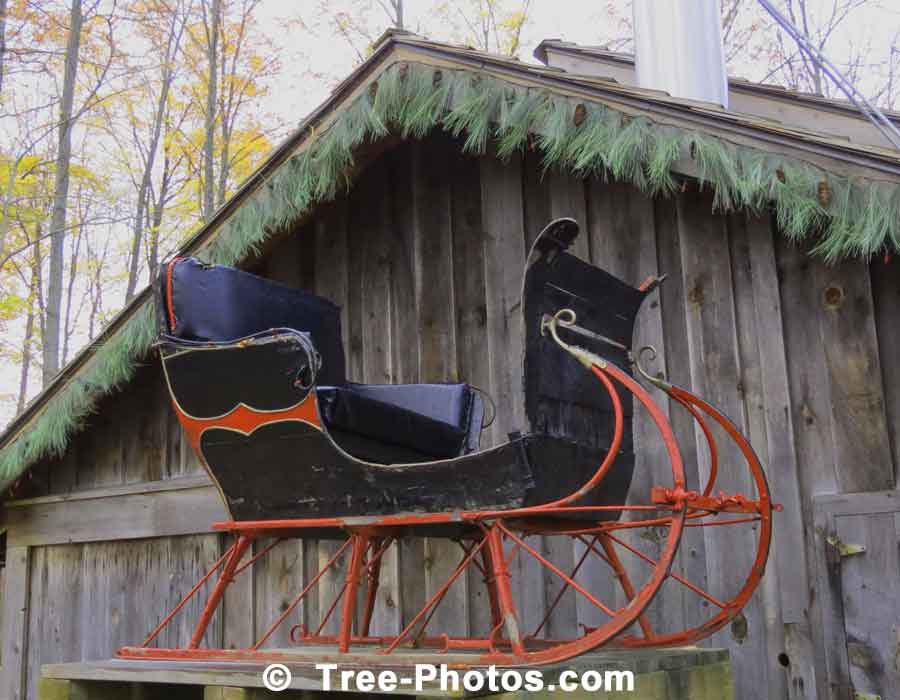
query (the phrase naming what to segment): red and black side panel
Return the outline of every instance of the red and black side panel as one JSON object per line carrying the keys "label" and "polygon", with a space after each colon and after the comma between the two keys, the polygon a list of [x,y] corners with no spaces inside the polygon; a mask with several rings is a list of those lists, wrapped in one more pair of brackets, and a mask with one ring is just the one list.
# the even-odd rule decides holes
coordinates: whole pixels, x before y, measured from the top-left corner
{"label": "red and black side panel", "polygon": [[[538,504],[569,494],[591,476],[604,453],[562,440],[537,436],[520,438],[496,448],[450,460],[402,465],[378,465],[361,461],[341,451],[325,432],[305,422],[286,420],[264,424],[249,434],[226,428],[206,429],[201,436],[200,450],[206,463],[214,472],[235,520],[294,519],[392,515],[400,513],[427,513],[509,509]],[[614,503],[599,493],[600,499],[590,499],[592,505]]]}
{"label": "red and black side panel", "polygon": [[195,419],[210,419],[226,415],[242,404],[259,412],[283,411],[302,402],[308,395],[314,383],[318,364],[316,354],[308,335],[285,329],[278,329],[230,343],[208,344],[169,340],[160,344],[166,376],[174,403],[179,413]]}

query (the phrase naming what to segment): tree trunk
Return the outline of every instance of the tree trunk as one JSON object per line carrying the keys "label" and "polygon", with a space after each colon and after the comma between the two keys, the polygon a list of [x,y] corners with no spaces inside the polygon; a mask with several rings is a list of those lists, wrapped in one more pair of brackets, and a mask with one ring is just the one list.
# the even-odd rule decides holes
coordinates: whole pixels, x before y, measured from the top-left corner
{"label": "tree trunk", "polygon": [[2,91],[5,67],[6,39],[6,23],[8,0],[0,0],[0,95],[2,95]]}
{"label": "tree trunk", "polygon": [[204,127],[205,131],[205,138],[203,156],[203,217],[205,221],[209,221],[215,208],[214,147],[217,104],[218,70],[218,50],[219,28],[221,9],[221,0],[210,0],[210,17],[206,20],[207,35],[208,84],[206,110]]}
{"label": "tree trunk", "polygon": [[72,240],[69,268],[69,278],[66,293],[65,313],[62,328],[62,352],[61,361],[63,365],[67,362],[69,351],[69,342],[74,331],[74,323],[72,319],[72,307],[75,283],[78,272],[78,267],[81,245],[84,234],[84,228],[83,224],[78,227],[77,233]]}
{"label": "tree trunk", "polygon": [[132,299],[136,289],[140,268],[141,250],[144,234],[144,227],[148,205],[148,199],[156,154],[158,148],[172,76],[171,70],[167,68],[163,71],[162,85],[156,111],[154,118],[153,129],[150,142],[147,149],[147,156],[138,193],[138,198],[133,231],[129,273],[125,299],[126,303]]}
{"label": "tree trunk", "polygon": [[2,208],[2,218],[0,218],[0,255],[5,251],[6,243],[6,238],[11,227],[10,208],[15,195],[15,185],[18,175],[18,168],[21,161],[21,156],[13,161],[10,167],[9,174],[4,193]]}
{"label": "tree trunk", "polygon": [[[170,10],[170,21],[164,54],[165,62],[162,69],[159,95],[151,131],[144,168],[138,192],[138,199],[135,216],[128,281],[126,291],[126,303],[132,299],[135,293],[140,269],[141,249],[145,233],[145,225],[150,216],[153,171],[167,113],[168,97],[174,78],[174,71],[172,65],[177,58],[187,17],[178,15],[181,10],[180,5]],[[150,278],[153,279],[155,265],[151,264]]]}
{"label": "tree trunk", "polygon": [[153,211],[150,226],[150,246],[148,264],[151,284],[156,277],[159,261],[159,233],[168,194],[168,189],[170,181],[170,161],[168,155],[164,159],[163,174],[158,197],[153,207]]}
{"label": "tree trunk", "polygon": [[25,407],[27,402],[28,384],[31,361],[31,345],[34,332],[34,309],[35,301],[32,294],[29,304],[29,308],[26,320],[25,333],[23,344],[22,360],[20,371],[19,392],[16,411],[16,415],[21,414]]}
{"label": "tree trunk", "polygon": [[56,160],[54,195],[51,219],[51,245],[45,328],[43,340],[43,358],[42,375],[43,385],[47,386],[59,369],[60,335],[60,322],[64,269],[64,250],[71,150],[72,119],[75,83],[82,25],[81,0],[72,0],[69,34],[66,51],[62,96],[60,104],[60,114],[58,148]]}

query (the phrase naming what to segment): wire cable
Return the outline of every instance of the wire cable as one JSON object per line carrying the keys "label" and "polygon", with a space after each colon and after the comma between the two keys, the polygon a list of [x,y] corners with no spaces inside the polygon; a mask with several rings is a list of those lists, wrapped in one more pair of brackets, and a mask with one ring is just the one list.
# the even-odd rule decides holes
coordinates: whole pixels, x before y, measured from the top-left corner
{"label": "wire cable", "polygon": [[809,41],[808,37],[801,32],[768,0],[758,0],[760,5],[764,8],[780,27],[785,31],[823,72],[839,88],[850,101],[885,137],[895,148],[900,149],[900,131],[894,123],[885,116],[883,112],[866,98],[827,57],[821,50]]}

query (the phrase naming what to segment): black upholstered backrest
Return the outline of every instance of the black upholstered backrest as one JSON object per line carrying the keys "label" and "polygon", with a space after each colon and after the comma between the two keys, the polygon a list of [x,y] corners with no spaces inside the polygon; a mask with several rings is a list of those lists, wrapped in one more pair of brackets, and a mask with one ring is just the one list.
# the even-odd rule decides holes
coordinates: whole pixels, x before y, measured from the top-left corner
{"label": "black upholstered backrest", "polygon": [[163,266],[158,283],[159,332],[182,340],[200,342],[228,342],[277,328],[288,328],[309,333],[323,360],[318,379],[319,384],[342,385],[346,383],[344,354],[342,345],[339,307],[330,301],[306,291],[289,287],[230,267],[205,264],[193,258],[179,258]]}
{"label": "black upholstered backrest", "polygon": [[[524,288],[525,357],[524,374],[527,417],[532,431],[546,433],[599,447],[607,447],[613,431],[612,406],[604,388],[578,361],[558,347],[549,334],[541,335],[541,319],[568,307],[576,313],[578,326],[630,349],[636,316],[645,294],[605,272],[557,248],[533,261],[527,272]],[[627,351],[593,337],[571,331],[559,325],[559,335],[566,342],[583,347],[629,371],[630,367]],[[631,416],[633,409],[626,392],[620,392],[627,418],[622,450],[629,453],[632,449]]]}

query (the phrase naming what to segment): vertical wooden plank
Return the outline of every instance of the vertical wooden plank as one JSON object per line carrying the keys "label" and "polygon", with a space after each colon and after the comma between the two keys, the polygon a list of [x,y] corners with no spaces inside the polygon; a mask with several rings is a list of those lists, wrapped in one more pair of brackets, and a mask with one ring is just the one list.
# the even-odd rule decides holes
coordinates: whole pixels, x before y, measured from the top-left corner
{"label": "vertical wooden plank", "polygon": [[590,247],[591,237],[587,232],[588,226],[588,215],[586,201],[585,184],[584,180],[567,172],[555,168],[545,175],[550,195],[550,210],[552,219],[567,217],[575,219],[581,227],[582,232],[568,251],[585,261],[591,261]]}
{"label": "vertical wooden plank", "polygon": [[522,196],[521,161],[517,155],[505,164],[489,154],[481,158],[481,183],[482,221],[485,231],[484,257],[486,298],[487,360],[490,371],[492,394],[497,404],[498,414],[491,431],[491,444],[501,444],[510,432],[525,429],[524,396],[522,383],[523,333],[520,295],[525,259]]}
{"label": "vertical wooden plank", "polygon": [[[741,360],[736,335],[737,324],[727,229],[723,218],[712,214],[709,198],[703,194],[686,193],[676,199],[681,249],[683,283],[687,294],[687,326],[693,390],[715,405],[746,431],[746,417],[740,397]],[[767,698],[768,672],[766,662],[765,623],[758,599],[752,599],[742,613],[748,625],[733,625],[731,632],[718,633],[713,639],[735,650],[733,661],[736,684],[747,698]],[[739,591],[750,570],[749,552],[753,551],[753,535],[748,528],[704,528],[710,593],[717,596],[732,596]],[[752,487],[747,470],[722,469],[717,480],[718,489],[730,493],[747,493]],[[729,441],[719,444],[721,464],[741,464],[741,455]],[[704,483],[709,473],[709,456],[700,450],[700,474]]]}
{"label": "vertical wooden plank", "polygon": [[83,545],[67,545],[63,546],[34,548],[31,560],[30,589],[30,613],[28,619],[27,642],[27,670],[25,680],[26,693],[23,697],[35,697],[41,664],[50,662],[77,661],[81,659],[82,632],[84,617],[78,590],[70,583],[81,579],[83,571],[82,563]]}
{"label": "vertical wooden plank", "polygon": [[[390,266],[391,358],[394,381],[398,383],[417,383],[419,379],[419,343],[415,341],[419,333],[415,273],[415,241],[416,229],[414,201],[410,194],[413,189],[413,166],[410,144],[402,144],[387,155],[388,178],[390,182],[392,225],[389,230],[391,245]],[[395,631],[410,620],[425,602],[425,561],[424,538],[407,538],[390,546],[382,563],[382,578],[391,585],[379,588],[377,604],[373,619],[373,629]]]}
{"label": "vertical wooden plank", "polygon": [[[460,380],[490,392],[490,379],[489,366],[484,361],[484,349],[487,331],[486,322],[485,271],[483,261],[484,236],[481,215],[480,167],[478,158],[456,155],[451,162],[450,181],[452,211],[451,215],[453,246],[453,277],[456,329],[457,367]],[[489,604],[483,575],[473,566],[466,573],[468,628],[471,634],[485,635],[490,632]],[[523,600],[526,611],[530,603],[518,589],[515,593],[517,600]],[[492,408],[485,401],[485,421],[491,418]],[[522,580],[518,573],[513,575],[516,583]],[[517,567],[521,560],[517,558],[512,567]],[[458,562],[459,554],[454,553],[453,558]]]}
{"label": "vertical wooden plank", "polygon": [[[452,189],[447,173],[448,166],[460,157],[454,142],[442,135],[411,144],[412,170],[412,197],[414,221],[414,263],[418,336],[419,382],[458,382],[455,297],[454,292],[454,245],[452,227]],[[468,633],[467,596],[467,577],[460,577],[447,592],[432,618],[428,633],[462,636]],[[426,599],[438,591],[453,572],[460,558],[460,549],[453,541],[443,538],[427,538],[425,542],[425,565]],[[444,163],[443,169],[434,168],[433,163]]]}
{"label": "vertical wooden plank", "polygon": [[896,614],[900,607],[900,551],[897,546],[894,513],[840,516],[836,518],[837,535],[842,543],[863,545],[865,552],[840,558],[841,586],[850,676],[854,691],[884,698],[900,697],[900,620]]}
{"label": "vertical wooden plank", "polygon": [[523,196],[526,251],[530,248],[539,233],[552,219],[550,191],[547,178],[544,172],[541,153],[536,150],[527,149],[522,158]]}
{"label": "vertical wooden plank", "polygon": [[[771,629],[769,659],[776,658],[786,671],[788,696],[796,699],[816,697],[816,683],[814,646],[809,623],[808,591],[813,562],[808,561],[808,546],[804,537],[804,512],[801,494],[801,475],[798,464],[785,344],[785,333],[771,221],[767,217],[747,219],[744,239],[736,246],[734,258],[736,269],[744,260],[754,299],[755,329],[752,333],[758,352],[765,441],[752,440],[764,460],[773,500],[784,505],[784,510],[777,515],[777,529],[765,584],[773,609],[777,599],[783,632],[783,656],[773,645],[778,642],[778,630]],[[778,680],[778,674],[773,672],[772,679]],[[742,234],[739,227],[734,234]]]}
{"label": "vertical wooden plank", "polygon": [[165,462],[166,466],[163,478],[170,478],[181,475],[185,460],[182,454],[183,444],[182,429],[175,412],[171,404],[169,394],[165,385],[161,380],[160,384],[164,395],[164,406],[163,410],[165,426],[165,437],[166,443]]}
{"label": "vertical wooden plank", "polygon": [[310,224],[295,229],[290,235],[283,238],[269,254],[264,262],[265,268],[262,272],[264,276],[275,281],[292,287],[312,289],[314,285],[314,256],[316,235],[315,231],[316,225]]}
{"label": "vertical wooden plank", "polygon": [[[685,307],[687,302],[683,280],[681,258],[681,244],[675,200],[659,198],[654,201],[654,216],[657,235],[657,247],[660,272],[668,275],[659,292],[665,351],[665,372],[669,381],[680,386],[691,387],[691,371]],[[682,454],[688,488],[703,488],[699,472],[694,421],[682,407],[671,401],[668,407],[671,424]],[[673,568],[690,581],[704,588],[708,587],[705,538],[701,528],[685,529]],[[666,627],[676,630],[683,622],[691,626],[708,616],[708,609],[697,596],[683,587],[677,586],[682,597],[680,605],[673,606],[672,612],[664,612]],[[673,588],[671,581],[663,585],[667,591]],[[658,364],[650,370],[658,372],[662,369]]]}
{"label": "vertical wooden plank", "polygon": [[[481,191],[479,161],[474,158],[462,156],[452,160],[451,184],[453,259],[452,263],[456,329],[457,368],[460,380],[487,390],[490,384],[489,368],[484,361],[484,346],[487,328],[485,268],[483,264],[484,236],[481,215]],[[485,406],[485,412],[490,413],[490,406]]]}
{"label": "vertical wooden plank", "polygon": [[[744,214],[732,214],[727,220],[731,259],[738,347],[740,362],[740,387],[746,419],[746,434],[765,466],[770,463],[767,450],[771,411],[786,413],[789,403],[786,391],[787,379],[785,373],[775,380],[778,385],[771,400],[781,402],[769,405],[770,376],[766,373],[777,369],[780,354],[783,368],[783,345],[778,344],[780,337],[780,316],[776,319],[770,319],[771,311],[779,311],[777,303],[777,277],[774,266],[774,257],[767,261],[759,250],[767,245],[766,235],[768,228],[765,221],[749,221]],[[792,587],[783,583],[777,566],[769,566],[755,597],[762,614],[759,619],[764,623],[766,651],[763,658],[768,667],[769,692],[778,697],[787,696],[786,677],[778,658],[784,649],[784,626],[781,603],[782,591]],[[794,560],[800,575],[788,577],[799,579],[793,590],[795,599],[805,595],[806,572],[801,528],[787,544],[799,545],[800,556]],[[759,314],[757,310],[757,287],[763,284],[770,286],[766,292],[769,305]],[[794,460],[791,454],[786,464],[779,465],[782,480],[788,481],[794,467]],[[772,441],[779,446],[787,437],[772,435]],[[774,357],[762,354],[761,344],[766,344]],[[799,497],[795,489],[797,511],[793,517],[799,520]],[[733,464],[733,469],[745,469],[743,462]],[[801,614],[803,604],[797,599],[798,609],[795,614]],[[753,489],[750,496],[756,498],[759,494]],[[779,534],[785,531],[785,527],[778,527]],[[770,308],[775,296],[776,308]],[[772,496],[778,502],[777,493]],[[777,330],[779,335],[771,335]]]}
{"label": "vertical wooden plank", "polygon": [[818,697],[830,700],[844,700],[849,684],[849,665],[844,620],[840,566],[834,561],[833,551],[829,551],[828,537],[837,537],[836,516],[825,500],[826,497],[814,499],[815,563],[815,604],[811,610],[815,614],[816,668],[817,677],[816,690]]}
{"label": "vertical wooden plank", "polygon": [[[587,237],[591,240],[592,263],[634,286],[658,272],[658,262],[653,201],[627,183],[606,183],[595,177],[589,184]],[[644,410],[636,405],[633,416],[635,463],[628,501],[639,505],[648,503],[651,488],[655,486],[671,487],[673,482],[667,454],[659,438],[658,430]],[[666,350],[658,295],[654,294],[645,304],[637,319],[632,347],[637,350],[646,344],[658,349],[657,361],[648,370],[665,372]],[[683,624],[682,593],[676,586],[666,585],[646,613],[646,619],[658,630]],[[649,572],[645,564],[623,549],[619,553],[633,583],[638,587],[645,581]],[[607,565],[594,558],[594,577],[607,579],[607,594],[618,598],[621,606],[626,602]],[[623,538],[656,560],[661,554],[660,544],[641,537],[641,531],[630,533],[624,530]],[[668,415],[667,402],[663,402],[661,409]],[[626,514],[622,519],[639,519],[634,517]],[[633,403],[625,394],[626,401]]]}
{"label": "vertical wooden plank", "polygon": [[[747,355],[758,352],[759,385],[753,399],[763,407],[760,439],[753,441],[764,460],[774,500],[785,505],[785,512],[778,514],[779,528],[775,544],[776,563],[782,579],[779,584],[782,615],[785,623],[801,622],[805,616],[808,579],[803,537],[802,509],[788,378],[781,304],[771,227],[766,219],[750,218],[744,226],[736,225],[733,236],[735,275],[742,285],[740,299],[745,300],[751,291],[754,305],[738,315],[748,326],[744,334]],[[751,400],[745,383],[745,403]],[[790,576],[784,576],[788,571],[795,572]]]}
{"label": "vertical wooden plank", "polygon": [[136,483],[161,480],[166,472],[166,421],[167,399],[162,372],[155,366],[142,368],[139,372],[140,381],[127,392],[128,400],[127,413],[118,415],[118,419],[124,423],[123,438],[123,479],[125,483]]}
{"label": "vertical wooden plank", "polygon": [[[222,605],[222,624],[223,648],[250,648],[256,641],[256,579],[255,568],[263,566],[263,562],[259,561],[249,569],[237,576],[227,588]],[[261,547],[265,546],[265,541],[256,540],[245,555],[244,561],[248,561],[251,556],[260,551]],[[228,534],[219,537],[219,548],[222,553],[230,546],[233,540]],[[302,578],[298,583],[303,584]]]}
{"label": "vertical wooden plank", "polygon": [[78,437],[74,437],[64,455],[57,461],[49,471],[49,478],[50,486],[49,493],[54,494],[65,494],[74,491],[77,487],[77,449],[74,449],[74,444]]}
{"label": "vertical wooden plank", "polygon": [[123,483],[122,442],[122,425],[119,419],[122,407],[114,404],[115,399],[121,399],[121,394],[109,399],[110,403],[104,402],[100,410],[88,419],[87,428],[78,444],[79,458],[78,489],[82,490]]}
{"label": "vertical wooden plank", "polygon": [[445,170],[433,167],[436,162],[448,164],[458,157],[454,144],[445,137],[435,137],[425,142],[411,143],[412,163],[412,196],[414,219],[414,264],[419,336],[419,382],[452,382],[458,379],[456,349],[453,254],[453,242],[451,224],[451,191]]}
{"label": "vertical wooden plank", "polygon": [[[490,391],[497,405],[497,416],[490,430],[491,444],[500,444],[511,431],[526,431],[522,369],[524,346],[524,329],[522,325],[521,291],[525,260],[525,233],[522,159],[517,155],[504,164],[489,154],[480,159],[481,205],[481,218],[484,229],[484,271],[486,302],[487,358],[490,381]],[[517,592],[527,632],[531,632],[544,615],[548,599],[552,600],[559,588],[558,580],[543,579],[544,574],[530,559],[519,554],[517,578],[522,581]],[[555,617],[560,629],[545,630],[545,634],[566,634],[574,630],[576,615],[574,600],[567,595]],[[565,554],[571,562],[572,553],[570,546]]]}
{"label": "vertical wooden plank", "polygon": [[[363,263],[362,294],[364,326],[363,331],[363,361],[364,381],[377,384],[396,382],[392,361],[399,351],[394,351],[392,284],[392,253],[396,250],[390,181],[391,172],[387,162],[382,161],[367,172],[354,194],[358,199],[361,211],[365,212],[366,223],[352,226],[350,244],[366,251]],[[381,560],[380,580],[370,632],[377,635],[401,630],[400,610],[396,604],[400,584],[398,550],[393,546],[386,551]],[[361,612],[366,591],[361,586],[359,608]],[[408,340],[396,339],[402,345],[408,344]]]}
{"label": "vertical wooden plank", "polygon": [[351,323],[349,305],[349,261],[347,212],[348,205],[346,200],[341,200],[328,206],[317,219],[314,227],[315,249],[314,256],[318,270],[315,280],[315,292],[319,295],[327,298],[341,307],[342,338],[346,357],[350,357],[349,338],[351,334]]}
{"label": "vertical wooden plank", "polygon": [[346,292],[342,305],[346,307],[345,323],[341,326],[346,346],[346,368],[348,381],[364,382],[363,352],[363,340],[364,318],[362,282],[364,271],[365,250],[359,231],[361,226],[365,226],[369,213],[362,210],[360,205],[361,201],[358,190],[355,190],[346,202],[346,242],[347,247],[346,260],[347,271],[346,276],[347,281]]}
{"label": "vertical wooden plank", "polygon": [[[540,231],[552,220],[550,189],[544,173],[541,153],[527,149],[522,159],[522,165],[525,248],[527,253]],[[520,602],[521,622],[526,634],[532,634],[542,622],[547,610],[547,597],[545,571],[543,567],[535,558],[521,552],[512,563],[516,588],[514,592]],[[531,536],[525,539],[533,547],[544,554],[554,548],[553,539],[539,536]],[[569,548],[557,546],[565,563]],[[479,576],[479,591],[485,588]],[[545,627],[540,636],[548,635]]]}
{"label": "vertical wooden plank", "polygon": [[[315,282],[315,292],[341,306],[341,323],[348,378],[362,379],[362,336],[361,279],[362,259],[355,242],[351,243],[348,232],[350,227],[348,213],[351,208],[349,199],[343,199],[327,207],[315,224],[315,256],[317,271]],[[313,597],[306,612],[311,633],[315,633],[319,623],[343,585],[342,566],[326,572],[311,593]],[[335,540],[322,540],[317,543],[307,541],[308,557],[308,576],[313,576],[325,566],[342,543]],[[333,616],[322,632],[326,634],[336,633],[337,617]]]}
{"label": "vertical wooden plank", "polygon": [[[822,338],[820,334],[818,314],[820,295],[816,292],[815,269],[818,265],[801,247],[790,242],[774,230],[785,347],[791,403],[791,415],[801,489],[800,494],[804,523],[813,522],[813,497],[838,491],[831,431],[827,371]],[[816,654],[816,683],[814,691],[819,698],[830,697],[825,675],[825,651],[820,590],[829,583],[815,576],[809,576],[809,617]],[[807,534],[805,543],[807,561],[810,568],[816,560],[816,538]]]}
{"label": "vertical wooden plank", "polygon": [[391,357],[394,379],[397,383],[418,383],[419,357],[419,344],[414,341],[418,333],[418,318],[415,275],[415,223],[414,200],[410,195],[413,187],[411,145],[403,145],[389,153],[387,163],[391,190],[392,226],[388,228],[391,241],[390,265],[391,339]]}
{"label": "vertical wooden plank", "polygon": [[882,385],[884,389],[886,414],[894,467],[895,484],[900,488],[900,363],[891,360],[896,354],[896,350],[900,345],[900,262],[896,257],[889,262],[877,259],[870,264],[876,330],[880,357],[881,357]]}
{"label": "vertical wooden plank", "polygon": [[815,309],[820,320],[820,331],[824,349],[830,398],[831,418],[838,483],[844,493],[890,489],[895,485],[886,418],[881,366],[877,343],[871,285],[867,265],[858,261],[845,261],[831,267],[816,262],[815,271],[816,287],[820,295]]}
{"label": "vertical wooden plank", "polygon": [[[290,538],[278,544],[252,567],[255,629],[251,632],[255,642],[261,638],[284,612],[311,576],[305,569],[305,547],[316,548],[316,542]],[[286,648],[291,646],[290,630],[293,625],[306,622],[304,604],[302,602],[264,644],[264,648]],[[258,551],[269,544],[270,540],[261,540],[254,544]]]}
{"label": "vertical wooden plank", "polygon": [[[652,220],[649,229],[630,219],[630,188],[627,184],[606,182],[595,177],[589,184],[587,213],[582,220],[582,238],[589,240],[590,262],[631,285],[641,273],[641,248],[648,243],[647,234],[653,237]],[[659,451],[652,444],[644,445],[641,437],[646,430],[647,422],[643,412],[635,412],[633,419],[634,449],[636,458],[629,494],[629,502],[646,503],[650,488],[656,483],[648,468],[649,463],[647,448],[656,455]],[[624,606],[619,587],[607,564],[590,555],[583,568],[591,586],[590,590],[601,600],[615,608]],[[634,585],[639,586],[644,582],[647,566],[623,550],[619,554]],[[578,601],[578,621],[596,627],[602,620],[602,612],[579,596]],[[629,543],[646,551],[648,544],[646,540],[634,542],[631,533],[623,531],[623,535]],[[655,242],[650,240],[650,248],[645,252],[652,254],[655,268]],[[659,557],[658,546],[646,553],[655,558]],[[576,558],[581,556],[583,547],[576,543]],[[631,402],[627,393],[622,396],[626,406]],[[628,519],[628,514],[623,514],[622,519]]]}
{"label": "vertical wooden plank", "polygon": [[349,246],[363,250],[361,286],[362,330],[362,359],[363,381],[376,384],[392,383],[391,345],[390,263],[391,241],[389,232],[392,225],[389,202],[389,194],[383,163],[365,173],[357,188],[358,214],[351,228],[352,236]]}
{"label": "vertical wooden plank", "polygon": [[0,673],[0,696],[14,700],[24,700],[25,696],[24,690],[25,686],[30,603],[29,598],[31,589],[30,578],[31,571],[30,558],[30,551],[28,547],[7,547],[2,606],[3,631]]}

